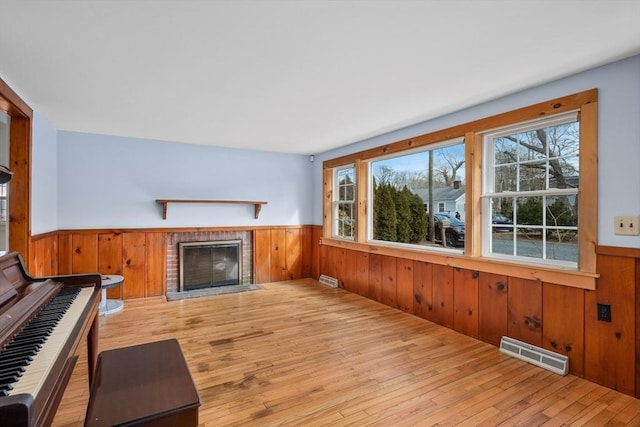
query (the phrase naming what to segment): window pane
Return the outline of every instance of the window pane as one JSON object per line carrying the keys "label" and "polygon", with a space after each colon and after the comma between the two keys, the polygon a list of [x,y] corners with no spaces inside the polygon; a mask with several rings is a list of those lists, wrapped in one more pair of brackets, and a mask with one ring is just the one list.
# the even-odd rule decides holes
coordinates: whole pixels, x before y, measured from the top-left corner
{"label": "window pane", "polygon": [[547,169],[546,162],[530,162],[521,164],[520,169],[519,191],[529,191],[546,190],[546,185]]}
{"label": "window pane", "polygon": [[345,168],[347,169],[342,169],[338,171],[338,176],[339,182],[343,185],[346,183],[352,183],[353,181],[353,172],[354,174],[353,168]]}
{"label": "window pane", "polygon": [[561,226],[576,227],[578,223],[577,210],[578,212],[577,196],[573,195],[567,196],[546,197],[546,222],[547,226]]}
{"label": "window pane", "polygon": [[506,233],[499,233],[495,232],[492,234],[491,245],[491,252],[494,253],[508,255],[514,255],[514,241],[512,232]]}
{"label": "window pane", "polygon": [[556,260],[576,262],[578,261],[578,249],[577,232],[558,229],[549,229],[547,234],[546,251],[546,258]]}
{"label": "window pane", "polygon": [[[491,227],[494,238],[503,238],[502,233],[509,233],[510,237],[514,231],[513,222],[514,213],[513,210],[513,198],[491,198],[491,210],[492,214],[491,221]],[[501,236],[495,234],[500,232]]]}
{"label": "window pane", "polygon": [[547,136],[545,130],[536,130],[517,134],[507,137],[518,142],[520,147],[519,152],[519,161],[522,162],[545,159],[547,156]]}
{"label": "window pane", "polygon": [[517,199],[516,214],[516,221],[518,225],[543,225],[543,212],[542,197],[537,196],[535,197],[521,197]]}
{"label": "window pane", "polygon": [[339,189],[338,200],[346,200],[346,192],[345,187],[341,186]]}
{"label": "window pane", "polygon": [[354,205],[345,203],[346,204],[339,204],[338,211],[338,235],[344,237],[354,237],[354,223],[355,225],[354,216]]}
{"label": "window pane", "polygon": [[464,216],[465,191],[464,187],[465,165],[465,154],[464,143],[457,142],[445,146],[441,145],[429,150],[372,161],[370,165],[373,178],[372,200],[373,212],[370,224],[373,239],[426,246],[463,247],[465,233]]}
{"label": "window pane", "polygon": [[503,137],[494,139],[494,152],[495,164],[498,165],[509,163],[516,163],[518,159],[518,155],[519,145],[517,142],[512,140],[507,137]]}
{"label": "window pane", "polygon": [[503,165],[495,168],[495,182],[494,184],[496,193],[507,191],[517,191],[518,176],[517,174],[518,166],[514,164],[507,165]]}
{"label": "window pane", "polygon": [[355,212],[354,208],[355,194],[355,169],[352,167],[344,167],[337,170],[335,176],[336,181],[334,184],[336,187],[335,196],[334,227],[333,234],[339,237],[353,238],[355,230]]}
{"label": "window pane", "polygon": [[558,188],[562,189],[569,188],[579,188],[579,158],[575,156],[570,157],[550,160],[549,165],[549,171],[550,175],[549,182],[549,188]]}
{"label": "window pane", "polygon": [[548,227],[546,231],[547,247],[547,258],[558,260],[576,262],[578,261],[578,199],[576,195],[569,196],[546,197],[546,221]]}
{"label": "window pane", "polygon": [[344,200],[353,201],[355,200],[355,194],[354,187],[356,187],[352,184],[345,188],[345,191]]}
{"label": "window pane", "polygon": [[544,242],[542,236],[542,230],[538,228],[520,228],[517,229],[515,255],[517,256],[542,259],[543,255]]}
{"label": "window pane", "polygon": [[549,157],[559,156],[566,157],[579,155],[579,123],[576,121],[569,123],[545,128],[543,132],[545,132],[548,140],[549,150]]}

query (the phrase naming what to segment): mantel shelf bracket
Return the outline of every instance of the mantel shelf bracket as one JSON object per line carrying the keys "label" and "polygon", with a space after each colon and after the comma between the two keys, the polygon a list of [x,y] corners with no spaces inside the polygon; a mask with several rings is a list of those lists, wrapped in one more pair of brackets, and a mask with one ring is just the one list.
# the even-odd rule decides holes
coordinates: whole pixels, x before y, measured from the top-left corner
{"label": "mantel shelf bracket", "polygon": [[254,205],[254,218],[258,219],[261,209],[262,205],[267,204],[267,201],[248,201],[226,200],[195,200],[173,199],[156,199],[156,203],[162,205],[162,217],[165,221],[167,217],[167,207],[169,203],[197,204],[250,204]]}

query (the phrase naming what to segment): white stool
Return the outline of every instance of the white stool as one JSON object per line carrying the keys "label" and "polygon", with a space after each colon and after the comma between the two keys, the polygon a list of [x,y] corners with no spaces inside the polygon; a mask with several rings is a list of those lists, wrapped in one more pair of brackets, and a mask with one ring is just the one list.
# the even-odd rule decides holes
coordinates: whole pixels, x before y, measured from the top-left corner
{"label": "white stool", "polygon": [[115,313],[121,311],[123,308],[123,301],[118,299],[107,299],[107,294],[106,296],[107,289],[119,286],[123,283],[124,277],[120,275],[110,275],[106,276],[102,275],[101,292],[101,300],[99,308],[99,315],[105,315]]}

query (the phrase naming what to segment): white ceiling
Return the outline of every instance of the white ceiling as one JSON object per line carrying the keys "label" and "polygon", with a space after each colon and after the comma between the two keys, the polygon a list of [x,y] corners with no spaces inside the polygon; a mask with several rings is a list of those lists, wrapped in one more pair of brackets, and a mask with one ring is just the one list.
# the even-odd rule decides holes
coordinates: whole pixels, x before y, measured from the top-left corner
{"label": "white ceiling", "polygon": [[57,129],[64,130],[293,153],[315,154],[466,107],[586,69],[640,53],[640,0],[491,0],[337,1],[102,0],[0,0],[0,75]]}

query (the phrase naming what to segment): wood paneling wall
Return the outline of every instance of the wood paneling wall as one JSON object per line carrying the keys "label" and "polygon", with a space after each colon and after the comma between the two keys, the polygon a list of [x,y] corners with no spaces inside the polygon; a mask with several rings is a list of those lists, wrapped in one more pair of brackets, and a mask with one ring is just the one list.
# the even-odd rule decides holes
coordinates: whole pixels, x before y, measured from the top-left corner
{"label": "wood paneling wall", "polygon": [[[627,394],[640,397],[640,340],[635,339],[640,333],[640,251],[605,247],[599,249],[597,263],[600,276],[595,291],[463,269],[323,245],[319,250],[320,273],[338,278],[342,288],[426,319],[497,346],[502,336],[506,335],[569,356],[571,373]],[[596,309],[598,303],[611,304],[612,322],[598,321]]]}
{"label": "wood paneling wall", "polygon": [[[312,277],[319,277],[319,267],[312,267],[317,263],[312,263],[312,253],[317,254],[317,250],[313,251],[311,245],[314,238],[319,241],[319,229],[310,227],[296,227],[265,229],[254,230],[254,283],[263,283]],[[311,271],[315,269],[315,275]]]}

